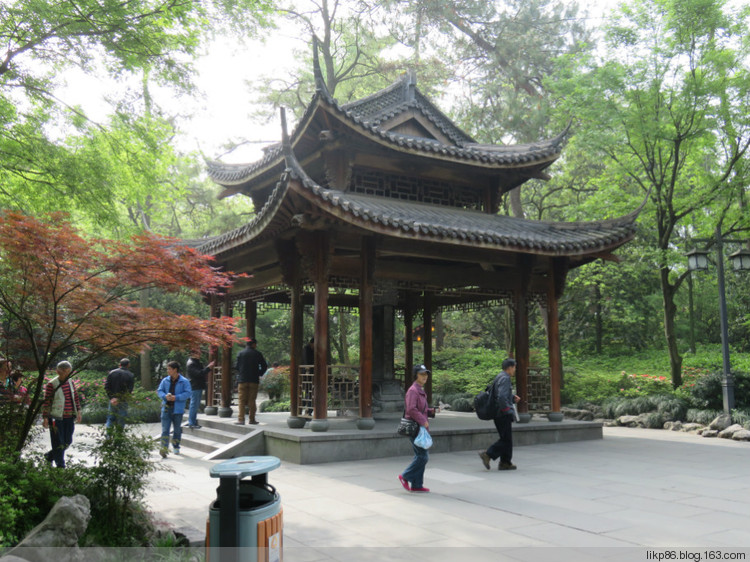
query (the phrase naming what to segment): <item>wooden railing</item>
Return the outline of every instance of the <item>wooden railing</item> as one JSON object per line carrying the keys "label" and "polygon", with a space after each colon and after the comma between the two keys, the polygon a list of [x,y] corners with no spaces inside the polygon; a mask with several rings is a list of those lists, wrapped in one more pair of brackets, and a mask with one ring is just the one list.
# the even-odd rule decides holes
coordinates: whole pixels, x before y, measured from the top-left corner
{"label": "wooden railing", "polygon": [[[338,416],[357,416],[359,409],[359,367],[352,365],[328,365],[327,390],[328,395],[327,404],[328,409],[336,410]],[[297,417],[312,417],[314,408],[314,365],[299,365],[299,393]]]}
{"label": "wooden railing", "polygon": [[531,413],[547,413],[551,411],[551,382],[549,369],[533,368],[529,368],[527,380],[528,387],[528,411]]}

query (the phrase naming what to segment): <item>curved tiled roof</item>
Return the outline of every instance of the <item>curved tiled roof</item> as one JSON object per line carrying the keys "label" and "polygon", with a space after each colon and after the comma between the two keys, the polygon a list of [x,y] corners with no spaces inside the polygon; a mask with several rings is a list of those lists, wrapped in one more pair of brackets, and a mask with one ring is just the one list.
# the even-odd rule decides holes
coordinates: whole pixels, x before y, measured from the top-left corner
{"label": "curved tiled roof", "polygon": [[[318,89],[302,118],[291,135],[293,145],[300,136],[318,107],[325,107],[354,128],[367,135],[398,149],[415,151],[421,154],[498,168],[531,166],[555,160],[561,152],[568,133],[568,128],[556,137],[529,144],[497,146],[478,144],[456,127],[425,98],[417,90],[414,99],[399,102],[396,106],[388,106],[386,102],[405,86],[402,80],[371,96],[342,106],[323,89]],[[213,161],[207,162],[209,174],[214,181],[225,186],[240,185],[256,175],[281,164],[283,157],[281,145],[273,145],[261,160],[248,164],[229,164]],[[381,129],[380,123],[408,107],[416,107],[457,144],[447,145],[437,140],[398,133]]]}
{"label": "curved tiled roof", "polygon": [[261,234],[289,190],[289,180],[293,178],[299,181],[308,200],[343,221],[366,230],[376,228],[382,233],[400,237],[511,251],[521,251],[534,254],[567,256],[591,254],[614,249],[632,238],[635,233],[635,220],[640,209],[623,217],[603,221],[566,223],[528,220],[504,215],[494,215],[468,210],[349,193],[321,187],[308,176],[287,148],[287,167],[268,202],[250,224],[206,242],[197,249],[214,255],[250,241]]}

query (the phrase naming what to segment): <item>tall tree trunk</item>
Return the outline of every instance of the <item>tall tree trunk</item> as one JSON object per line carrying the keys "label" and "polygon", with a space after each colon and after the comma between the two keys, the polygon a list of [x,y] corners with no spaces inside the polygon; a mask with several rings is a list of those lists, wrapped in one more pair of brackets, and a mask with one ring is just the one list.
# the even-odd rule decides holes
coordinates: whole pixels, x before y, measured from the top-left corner
{"label": "tall tree trunk", "polygon": [[675,288],[669,281],[669,277],[670,269],[664,266],[660,270],[660,279],[663,298],[664,318],[664,329],[669,353],[672,384],[675,389],[682,384],[682,358],[679,353],[677,344],[676,329],[675,331],[676,306],[674,302],[674,297],[676,292]]}

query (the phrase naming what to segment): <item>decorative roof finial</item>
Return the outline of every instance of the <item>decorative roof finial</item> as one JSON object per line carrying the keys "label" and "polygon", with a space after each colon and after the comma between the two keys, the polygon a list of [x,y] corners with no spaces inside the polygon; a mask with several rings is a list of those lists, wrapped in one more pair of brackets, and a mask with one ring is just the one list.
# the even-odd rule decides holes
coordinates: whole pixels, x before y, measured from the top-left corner
{"label": "decorative roof finial", "polygon": [[282,150],[285,156],[291,152],[291,144],[287,128],[286,112],[284,107],[280,107],[280,114],[282,130]]}
{"label": "decorative roof finial", "polygon": [[316,35],[313,33],[313,63],[314,77],[316,88],[316,90],[321,91],[328,93],[322,73],[320,65],[319,56],[319,41]]}
{"label": "decorative roof finial", "polygon": [[406,77],[406,98],[409,102],[415,100],[416,94],[416,80],[417,82],[416,70],[412,68],[407,70]]}

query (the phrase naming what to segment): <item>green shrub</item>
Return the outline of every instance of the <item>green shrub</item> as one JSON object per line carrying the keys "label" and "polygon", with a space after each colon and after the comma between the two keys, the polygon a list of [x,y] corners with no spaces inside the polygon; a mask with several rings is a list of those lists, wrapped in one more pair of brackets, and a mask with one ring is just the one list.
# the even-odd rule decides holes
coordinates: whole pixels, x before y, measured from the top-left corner
{"label": "green shrub", "polygon": [[724,412],[721,410],[705,409],[689,408],[686,413],[686,422],[697,423],[704,425],[708,425],[718,416]]}
{"label": "green shrub", "polygon": [[260,383],[259,390],[268,394],[270,399],[274,401],[279,401],[284,397],[289,396],[290,390],[289,373],[288,368],[278,367],[263,376]]}
{"label": "green shrub", "polygon": [[80,489],[84,489],[88,476],[87,469],[72,462],[66,471],[49,467],[48,463],[39,458],[23,459],[16,454],[8,453],[0,456],[0,513],[2,517],[0,528],[0,547],[14,546],[32,529],[43,520],[60,497],[67,495],[75,495]]}
{"label": "green shrub", "polygon": [[[704,373],[684,383],[680,390],[680,394],[686,397],[694,408],[723,410],[723,397],[722,392],[723,374],[718,372]],[[738,371],[733,374],[735,389],[735,407],[740,408],[750,408],[750,374],[743,371]]]}
{"label": "green shrub", "polygon": [[271,400],[265,400],[260,404],[258,408],[260,412],[289,412],[291,407],[290,404],[290,400],[277,401]]}
{"label": "green shrub", "polygon": [[732,411],[732,421],[743,426],[744,428],[748,429],[748,426],[750,426],[750,410],[746,409],[736,409]]}
{"label": "green shrub", "polygon": [[663,415],[666,421],[685,421],[687,412],[689,405],[686,400],[674,395],[657,395],[651,397],[652,402],[656,405],[658,412]]}
{"label": "green shrub", "polygon": [[662,414],[658,412],[651,412],[644,415],[643,422],[646,427],[652,429],[662,429],[666,420]]}
{"label": "green shrub", "polygon": [[149,476],[157,467],[149,458],[156,444],[149,436],[136,434],[127,424],[123,429],[115,426],[109,430],[102,427],[97,440],[91,448],[94,464],[89,470],[90,476],[84,493],[91,500],[92,516],[89,526],[82,540],[83,544],[92,544],[123,547],[145,545],[145,538],[150,534],[151,524],[142,503]]}
{"label": "green shrub", "polygon": [[473,405],[473,399],[465,398],[456,398],[451,404],[451,410],[459,412],[470,412],[474,410]]}

